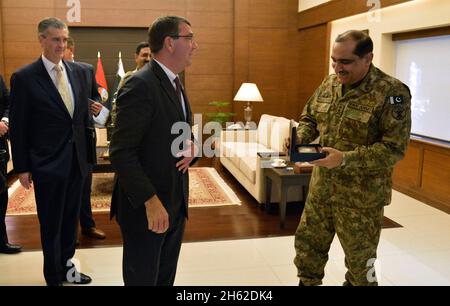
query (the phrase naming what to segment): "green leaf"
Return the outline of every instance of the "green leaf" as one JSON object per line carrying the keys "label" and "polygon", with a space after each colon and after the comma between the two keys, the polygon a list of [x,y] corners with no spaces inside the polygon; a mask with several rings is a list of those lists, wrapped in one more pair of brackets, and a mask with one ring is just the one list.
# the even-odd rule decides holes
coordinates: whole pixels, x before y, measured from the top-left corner
{"label": "green leaf", "polygon": [[208,105],[220,107],[228,106],[230,103],[226,101],[214,101],[209,103],[208,104]]}

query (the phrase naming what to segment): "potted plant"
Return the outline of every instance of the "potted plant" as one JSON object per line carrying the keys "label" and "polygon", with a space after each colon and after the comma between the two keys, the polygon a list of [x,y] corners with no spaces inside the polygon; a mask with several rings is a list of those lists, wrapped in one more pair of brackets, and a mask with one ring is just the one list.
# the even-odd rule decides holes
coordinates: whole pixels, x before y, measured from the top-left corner
{"label": "potted plant", "polygon": [[206,113],[207,118],[208,116],[209,121],[217,122],[221,124],[223,128],[225,123],[230,121],[231,119],[235,114],[235,113],[225,111],[224,108],[225,108],[230,105],[230,103],[225,101],[214,101],[209,103],[208,104],[208,105],[215,106],[218,110],[214,112],[210,112]]}
{"label": "potted plant", "polygon": [[[230,104],[229,102],[223,101],[215,101],[208,103],[208,105],[215,106],[217,110],[218,111],[205,113],[208,119],[208,122],[218,122],[221,126],[223,128],[227,122],[231,121],[232,117],[236,114],[232,112],[227,112],[226,109]],[[212,143],[212,149],[215,149],[215,145],[217,140],[220,138],[220,134],[221,130],[214,129],[214,135],[212,135],[213,139],[214,139]]]}

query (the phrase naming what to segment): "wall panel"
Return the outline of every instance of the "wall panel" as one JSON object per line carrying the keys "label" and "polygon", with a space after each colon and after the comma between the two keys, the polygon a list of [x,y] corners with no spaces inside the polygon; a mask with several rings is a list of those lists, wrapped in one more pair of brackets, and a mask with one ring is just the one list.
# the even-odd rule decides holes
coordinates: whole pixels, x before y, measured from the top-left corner
{"label": "wall panel", "polygon": [[3,77],[5,73],[4,66],[4,49],[3,51],[4,43],[4,34],[3,36],[4,28],[2,14],[2,4],[1,0],[0,1],[0,73]]}
{"label": "wall panel", "polygon": [[[151,10],[164,12],[165,10],[167,15],[170,11],[185,10],[186,5],[184,0],[129,0],[125,2],[122,0],[81,0],[82,9],[92,10],[93,9],[123,10],[125,11],[138,10]],[[67,0],[53,0],[53,6],[58,9],[67,9]],[[23,2],[27,2],[26,0]]]}
{"label": "wall panel", "polygon": [[395,166],[394,170],[393,179],[396,183],[408,188],[416,188],[420,187],[421,182],[422,164],[422,149],[416,143],[412,142],[410,144],[403,160],[402,160]]}
{"label": "wall panel", "polygon": [[5,41],[10,42],[38,42],[37,29],[37,25],[34,24],[20,25],[5,24],[4,26],[3,37]]}
{"label": "wall panel", "polygon": [[422,188],[424,192],[437,200],[447,204],[450,208],[450,153],[437,152],[429,149],[424,149],[423,166],[423,173]]}
{"label": "wall panel", "polygon": [[328,74],[329,38],[329,26],[326,24],[300,30],[299,35],[299,49],[298,49],[300,65],[298,70],[299,78],[299,95],[298,112],[301,113],[307,101]]}
{"label": "wall panel", "polygon": [[[264,99],[264,103],[253,103],[253,121],[258,122],[261,115],[266,113],[295,119],[298,115],[297,107],[298,103],[298,84],[299,80],[298,71],[298,33],[296,25],[298,1],[292,0],[281,1],[271,0],[235,0],[235,28],[234,87],[233,94],[235,94],[243,82],[251,82],[257,84]],[[237,120],[243,120],[243,111],[245,104],[241,103],[233,103]]]}
{"label": "wall panel", "polygon": [[[102,28],[140,28],[145,30],[157,17],[170,14],[184,16],[190,20],[198,43],[199,49],[193,60],[193,66],[187,69],[185,75],[187,90],[194,112],[198,110],[212,110],[208,103],[215,100],[232,100],[233,85],[234,21],[234,0],[133,0],[129,1],[115,0],[83,0],[81,4],[81,22],[67,23],[75,34],[77,27],[91,27],[101,31]],[[69,9],[66,4],[67,0],[3,0],[1,6],[4,17],[0,24],[5,33],[2,46],[6,46],[5,51],[0,49],[0,59],[4,55],[6,61],[0,61],[4,68],[5,76],[8,82],[12,73],[20,67],[33,61],[39,56],[40,52],[36,31],[37,23],[43,18],[49,16],[55,16],[65,20]],[[101,35],[93,35],[95,41],[89,42],[89,37],[83,37],[83,42],[76,48],[76,57],[85,59],[95,65],[98,46],[103,46],[102,59],[107,77],[112,79],[116,72],[118,51],[130,49],[125,37],[121,37],[121,42],[102,41]],[[134,66],[131,54],[124,54],[124,64],[127,70]],[[138,38],[133,36],[133,45],[147,37],[142,35]]]}
{"label": "wall panel", "polygon": [[394,171],[393,181],[395,189],[428,204],[445,212],[450,213],[450,146],[442,142],[430,142],[419,139],[413,138],[406,153],[404,160],[397,164]]}
{"label": "wall panel", "polygon": [[[81,2],[81,23],[68,23],[71,29],[90,27],[100,30],[104,28],[147,28],[154,19],[162,15],[172,14],[184,16],[191,21],[199,48],[193,60],[193,65],[186,70],[185,80],[188,93],[194,112],[215,110],[207,103],[218,100],[231,102],[242,82],[257,82],[265,101],[256,106],[253,119],[257,122],[261,114],[266,113],[294,118],[299,116],[299,64],[297,19],[298,1],[294,0],[154,0],[134,0],[125,2],[121,0],[91,0]],[[68,9],[66,0],[5,0],[2,4],[4,18],[2,26],[6,33],[3,38],[6,49],[3,53],[5,57],[4,69],[7,79],[18,68],[33,61],[40,53],[36,30],[37,23],[44,17],[55,16],[65,20]],[[117,54],[128,42],[102,42],[99,36],[95,34],[95,41],[90,42],[84,38],[82,45],[77,46],[76,56],[95,64],[97,51],[99,42],[105,46],[102,57],[107,76],[112,78],[116,71]],[[237,112],[236,120],[242,120],[244,104],[233,102],[227,110]],[[134,64],[130,58],[124,56],[124,63],[127,69]]]}
{"label": "wall panel", "polygon": [[251,12],[249,20],[249,27],[254,28],[267,28],[272,29],[279,28],[286,29],[289,16],[292,11],[289,11],[289,1],[269,0],[251,0]]}

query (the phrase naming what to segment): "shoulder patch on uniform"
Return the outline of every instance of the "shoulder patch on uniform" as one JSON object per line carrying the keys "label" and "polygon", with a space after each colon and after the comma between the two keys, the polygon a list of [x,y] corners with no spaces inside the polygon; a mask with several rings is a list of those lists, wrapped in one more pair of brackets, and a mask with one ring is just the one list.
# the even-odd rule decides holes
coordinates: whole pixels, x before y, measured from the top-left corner
{"label": "shoulder patch on uniform", "polygon": [[388,98],[388,102],[391,107],[391,113],[393,118],[397,120],[403,120],[406,116],[405,100],[404,96],[400,95],[401,96],[389,96]]}
{"label": "shoulder patch on uniform", "polygon": [[402,104],[394,104],[392,108],[392,117],[397,120],[402,120],[406,117],[406,113],[405,106]]}
{"label": "shoulder patch on uniform", "polygon": [[389,99],[389,103],[392,105],[403,104],[404,102],[404,97],[402,96],[390,96]]}

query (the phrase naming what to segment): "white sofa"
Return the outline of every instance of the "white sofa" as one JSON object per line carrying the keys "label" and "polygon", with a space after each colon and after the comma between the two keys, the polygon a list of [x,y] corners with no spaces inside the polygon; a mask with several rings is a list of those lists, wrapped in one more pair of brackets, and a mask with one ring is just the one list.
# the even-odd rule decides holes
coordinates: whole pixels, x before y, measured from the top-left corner
{"label": "white sofa", "polygon": [[[267,153],[274,153],[283,152],[284,139],[289,136],[289,132],[291,120],[281,117],[277,117],[265,114],[261,116],[257,129],[249,130],[223,130],[220,139],[220,162],[261,205],[265,202],[265,184],[263,172],[265,167],[270,166],[271,161],[258,156],[258,152]],[[287,202],[299,201],[303,199],[302,189],[299,187],[289,189]],[[280,198],[280,194],[277,186],[273,183],[272,190],[271,202],[279,202]]]}

